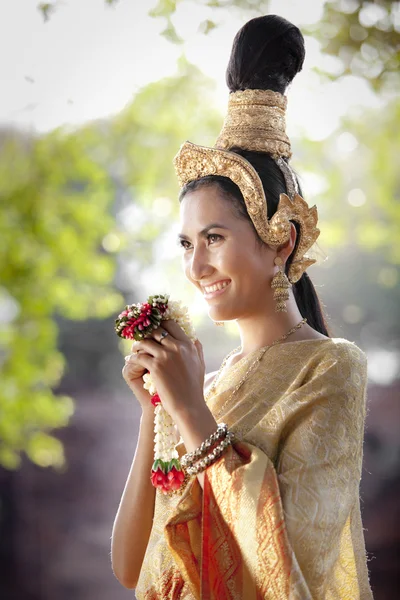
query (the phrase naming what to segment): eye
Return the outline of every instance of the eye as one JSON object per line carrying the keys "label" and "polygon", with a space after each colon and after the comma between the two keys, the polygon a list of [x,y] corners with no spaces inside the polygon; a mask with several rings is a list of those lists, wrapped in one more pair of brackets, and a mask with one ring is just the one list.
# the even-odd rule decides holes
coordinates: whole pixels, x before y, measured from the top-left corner
{"label": "eye", "polygon": [[179,240],[178,241],[178,246],[186,250],[189,248],[190,244],[189,240],[181,239]]}
{"label": "eye", "polygon": [[[212,233],[207,235],[207,239],[208,241],[211,245],[214,243],[219,241],[223,239],[223,236],[219,234]],[[191,243],[187,240],[183,239],[179,239],[178,242],[178,246],[183,249],[188,250],[192,247]]]}
{"label": "eye", "polygon": [[223,237],[223,236],[213,233],[215,234],[209,234],[207,237],[207,238],[210,242],[213,238],[214,241],[218,241],[224,238]]}

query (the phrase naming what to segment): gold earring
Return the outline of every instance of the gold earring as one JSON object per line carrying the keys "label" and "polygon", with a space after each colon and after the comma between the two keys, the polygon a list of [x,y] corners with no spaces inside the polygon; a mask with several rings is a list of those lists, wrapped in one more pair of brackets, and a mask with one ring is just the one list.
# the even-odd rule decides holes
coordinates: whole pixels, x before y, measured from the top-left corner
{"label": "gold earring", "polygon": [[289,298],[289,294],[288,290],[291,286],[290,282],[284,271],[283,267],[284,263],[282,257],[275,257],[274,264],[278,266],[279,270],[277,274],[272,278],[271,286],[274,290],[274,300],[276,301],[275,312],[287,312],[286,302]]}
{"label": "gold earring", "polygon": [[216,321],[213,323],[218,327],[224,326],[224,322],[220,322]]}

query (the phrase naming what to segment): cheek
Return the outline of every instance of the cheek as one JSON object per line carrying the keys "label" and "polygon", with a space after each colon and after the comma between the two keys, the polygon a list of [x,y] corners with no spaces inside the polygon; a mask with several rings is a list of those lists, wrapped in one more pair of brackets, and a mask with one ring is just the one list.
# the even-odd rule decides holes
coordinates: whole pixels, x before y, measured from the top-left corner
{"label": "cheek", "polygon": [[233,264],[236,271],[243,281],[247,281],[249,286],[253,288],[264,288],[269,279],[269,263],[265,256],[260,255],[256,247],[254,249],[238,253]]}
{"label": "cheek", "polygon": [[236,249],[226,257],[234,271],[242,273],[246,275],[254,274],[254,272],[260,270],[260,260],[258,256],[255,251],[250,247],[244,247]]}

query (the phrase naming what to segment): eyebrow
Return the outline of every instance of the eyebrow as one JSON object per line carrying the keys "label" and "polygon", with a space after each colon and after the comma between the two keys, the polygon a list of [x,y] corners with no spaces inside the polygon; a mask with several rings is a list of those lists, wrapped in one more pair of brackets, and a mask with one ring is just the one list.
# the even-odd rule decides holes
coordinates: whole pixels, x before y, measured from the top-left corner
{"label": "eyebrow", "polygon": [[[226,230],[230,228],[218,223],[212,223],[200,231],[199,236],[205,237],[211,229],[217,228],[220,229],[224,229]],[[177,237],[178,240],[185,239],[185,240],[189,240],[190,238],[184,234],[183,233],[179,233]]]}

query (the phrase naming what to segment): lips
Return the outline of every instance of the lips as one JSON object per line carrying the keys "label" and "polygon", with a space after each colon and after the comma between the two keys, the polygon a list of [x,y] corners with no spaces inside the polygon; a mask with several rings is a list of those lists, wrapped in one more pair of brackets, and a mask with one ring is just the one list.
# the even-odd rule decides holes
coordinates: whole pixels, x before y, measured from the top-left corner
{"label": "lips", "polygon": [[222,280],[212,285],[203,287],[203,294],[206,300],[222,294],[229,286],[231,282],[230,280]]}

